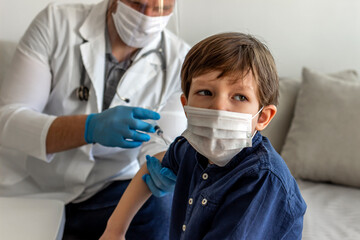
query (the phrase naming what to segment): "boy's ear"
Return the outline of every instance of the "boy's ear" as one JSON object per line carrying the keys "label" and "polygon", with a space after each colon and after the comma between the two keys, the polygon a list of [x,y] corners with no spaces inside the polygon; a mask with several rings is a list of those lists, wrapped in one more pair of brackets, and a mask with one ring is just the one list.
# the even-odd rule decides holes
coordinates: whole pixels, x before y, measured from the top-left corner
{"label": "boy's ear", "polygon": [[257,123],[255,129],[259,131],[264,130],[268,125],[275,115],[277,111],[277,109],[275,105],[267,105],[269,106],[265,106],[261,112]]}
{"label": "boy's ear", "polygon": [[[180,98],[183,108],[186,104],[187,106],[187,100],[184,94],[181,94],[181,96]],[[187,118],[187,116],[185,110],[184,111],[184,112]]]}
{"label": "boy's ear", "polygon": [[187,106],[187,100],[184,94],[181,94],[181,96],[180,98],[183,108],[186,104]]}

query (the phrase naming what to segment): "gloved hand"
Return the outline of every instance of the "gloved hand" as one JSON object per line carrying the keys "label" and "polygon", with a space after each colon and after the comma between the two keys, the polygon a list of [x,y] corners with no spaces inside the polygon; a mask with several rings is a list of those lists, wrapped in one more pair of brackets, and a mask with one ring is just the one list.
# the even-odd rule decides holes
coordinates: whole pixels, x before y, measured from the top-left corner
{"label": "gloved hand", "polygon": [[149,155],[146,156],[147,162],[147,167],[150,173],[151,174],[146,174],[142,177],[145,182],[153,194],[157,197],[161,197],[169,193],[173,192],[175,186],[176,180],[176,176],[169,168],[163,167],[158,159],[154,157],[150,157]]}
{"label": "gloved hand", "polygon": [[158,120],[161,116],[157,113],[147,109],[136,107],[117,106],[112,108],[108,109],[101,113],[94,114],[90,114],[87,118],[85,126],[85,139],[87,143],[98,143],[105,146],[113,147],[132,148],[140,146],[145,141],[149,141],[150,136],[144,133],[138,131],[151,132],[155,132],[154,127],[150,124],[140,120],[141,119],[151,119]]}

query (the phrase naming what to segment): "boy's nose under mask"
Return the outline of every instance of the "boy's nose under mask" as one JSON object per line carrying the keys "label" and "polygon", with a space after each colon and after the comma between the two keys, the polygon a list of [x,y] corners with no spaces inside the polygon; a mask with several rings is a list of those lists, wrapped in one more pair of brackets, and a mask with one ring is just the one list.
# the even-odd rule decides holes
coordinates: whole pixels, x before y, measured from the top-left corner
{"label": "boy's nose under mask", "polygon": [[263,109],[261,108],[255,115],[226,111],[184,106],[185,111],[187,115],[188,123],[187,129],[182,134],[194,148],[197,151],[215,164],[221,167],[225,166],[231,159],[245,147],[252,147],[252,119]]}

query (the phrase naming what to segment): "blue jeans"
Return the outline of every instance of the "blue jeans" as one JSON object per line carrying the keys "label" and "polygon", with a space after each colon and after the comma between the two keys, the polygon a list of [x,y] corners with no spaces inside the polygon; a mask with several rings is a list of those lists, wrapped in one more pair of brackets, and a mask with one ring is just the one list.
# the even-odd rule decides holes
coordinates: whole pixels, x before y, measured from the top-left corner
{"label": "blue jeans", "polygon": [[[105,229],[108,220],[115,208],[119,200],[123,194],[130,181],[115,181],[106,188],[84,202],[67,204],[65,209],[66,213],[66,218],[64,234],[63,240],[82,239],[90,240],[93,239],[99,239]],[[172,199],[172,195],[168,195],[161,198],[157,198],[153,196],[146,202],[133,219],[126,234],[126,240],[132,240],[146,239],[149,240],[169,240],[169,225]]]}

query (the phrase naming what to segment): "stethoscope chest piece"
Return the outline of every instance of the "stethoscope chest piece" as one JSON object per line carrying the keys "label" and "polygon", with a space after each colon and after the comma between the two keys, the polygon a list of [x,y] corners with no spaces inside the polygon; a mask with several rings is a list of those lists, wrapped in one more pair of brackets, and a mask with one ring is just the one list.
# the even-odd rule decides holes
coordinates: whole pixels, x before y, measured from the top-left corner
{"label": "stethoscope chest piece", "polygon": [[80,101],[88,101],[89,95],[89,90],[86,86],[82,85],[77,89],[77,95]]}

